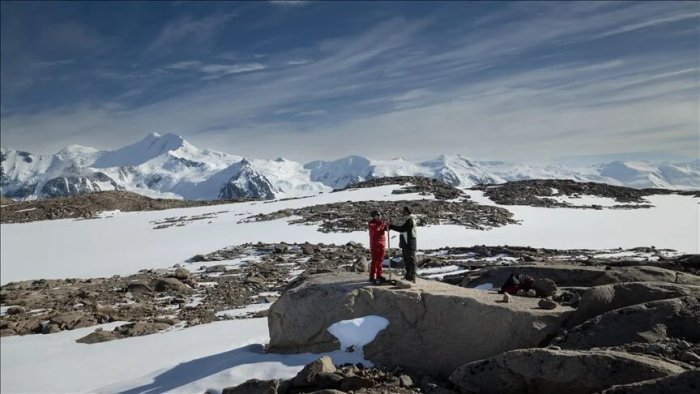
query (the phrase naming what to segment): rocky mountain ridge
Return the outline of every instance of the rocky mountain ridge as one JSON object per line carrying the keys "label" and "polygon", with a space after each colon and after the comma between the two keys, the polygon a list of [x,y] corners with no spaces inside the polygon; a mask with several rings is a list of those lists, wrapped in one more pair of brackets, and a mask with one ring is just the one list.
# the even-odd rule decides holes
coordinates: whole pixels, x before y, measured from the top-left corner
{"label": "rocky mountain ridge", "polygon": [[539,166],[491,161],[474,161],[460,155],[443,155],[433,160],[415,163],[399,158],[391,160],[373,160],[358,156],[351,156],[332,161],[314,161],[304,164],[281,158],[273,160],[253,159],[195,147],[178,135],[151,133],[140,141],[116,150],[106,151],[72,144],[53,155],[40,155],[4,148],[0,149],[0,187],[2,196],[19,200],[77,195],[108,190],[126,190],[153,197],[195,200],[212,200],[226,198],[262,198],[266,199],[294,197],[338,189],[361,181],[398,176],[413,176],[433,178],[454,186],[462,187],[534,179],[568,179],[582,182],[588,181],[639,188],[700,189],[700,160],[684,163],[665,163],[656,165],[642,162],[612,162],[581,169],[573,169],[558,165]]}

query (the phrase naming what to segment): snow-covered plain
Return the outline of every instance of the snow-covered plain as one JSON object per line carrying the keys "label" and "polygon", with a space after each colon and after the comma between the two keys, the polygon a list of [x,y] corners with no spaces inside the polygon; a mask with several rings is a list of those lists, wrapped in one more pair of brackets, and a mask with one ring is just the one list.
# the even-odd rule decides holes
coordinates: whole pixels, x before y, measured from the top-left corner
{"label": "snow-covered plain", "polygon": [[[417,194],[391,194],[396,186],[350,190],[285,201],[256,202],[145,212],[120,212],[106,218],[90,220],[57,220],[5,225],[0,226],[2,245],[0,252],[2,282],[42,278],[95,277],[134,273],[141,269],[167,267],[180,263],[197,254],[207,253],[227,246],[251,242],[317,242],[343,244],[352,241],[368,244],[367,236],[363,232],[345,233],[320,233],[316,226],[298,225],[290,226],[287,219],[265,222],[239,223],[243,219],[256,214],[273,212],[281,209],[355,200],[401,200],[426,198]],[[651,246],[674,249],[687,253],[700,253],[699,222],[700,211],[697,198],[675,195],[660,195],[647,198],[656,207],[647,209],[591,210],[560,208],[556,209],[522,206],[506,206],[521,223],[484,231],[472,230],[456,225],[429,226],[420,229],[419,249],[435,249],[446,246],[497,245],[512,245],[567,249],[574,248],[606,249]],[[155,223],[171,217],[192,217],[211,213],[215,216],[202,220],[188,221],[186,225],[154,230]],[[479,191],[467,191],[475,202],[496,205]]]}
{"label": "snow-covered plain", "polygon": [[[66,220],[0,225],[1,283],[26,279],[110,276],[116,274],[131,274],[145,268],[170,267],[195,255],[246,242],[303,242],[344,243],[352,241],[368,244],[365,232],[327,234],[318,232],[316,226],[288,225],[288,219],[253,223],[239,222],[252,215],[284,209],[351,200],[397,200],[426,198],[417,194],[391,194],[396,185],[375,188],[351,190],[286,201],[255,202],[150,212],[114,212],[95,220]],[[263,353],[262,348],[268,340],[267,319],[245,319],[219,322],[157,334],[89,345],[75,343],[76,339],[92,331],[95,327],[52,334],[2,338],[0,349],[2,372],[0,387],[3,393],[54,392],[58,393],[89,392],[152,393],[165,391],[201,393],[208,389],[214,392],[252,378],[289,378],[320,354],[283,355]],[[647,197],[653,208],[629,210],[552,209],[520,206],[506,206],[521,223],[485,231],[468,230],[460,226],[444,225],[419,228],[419,249],[435,249],[447,246],[498,245],[516,245],[555,248],[611,249],[650,246],[675,249],[685,253],[700,253],[699,199],[686,196],[668,195]],[[364,322],[345,323],[335,327],[346,339],[369,326],[381,330],[378,322],[371,319]],[[155,230],[156,223],[170,217],[191,217],[215,212],[211,219],[187,221],[184,225]],[[337,351],[330,355],[335,363],[362,361],[360,352]],[[480,203],[496,205],[479,192],[469,191],[472,199]]]}

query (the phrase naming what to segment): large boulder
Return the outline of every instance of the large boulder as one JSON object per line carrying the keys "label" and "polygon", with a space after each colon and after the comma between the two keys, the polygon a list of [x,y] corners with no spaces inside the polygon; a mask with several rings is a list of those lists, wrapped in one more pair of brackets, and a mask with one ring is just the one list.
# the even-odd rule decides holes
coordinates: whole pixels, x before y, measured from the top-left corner
{"label": "large boulder", "polygon": [[604,394],[647,394],[670,393],[695,393],[700,392],[700,369],[695,368],[678,374],[660,378],[642,381],[624,385],[617,385],[602,392]]}
{"label": "large boulder", "polygon": [[689,296],[700,296],[700,286],[684,285],[654,282],[630,282],[592,287],[583,292],[578,307],[567,323],[567,327],[573,327],[589,319],[611,310],[650,301]]}
{"label": "large boulder", "polygon": [[693,275],[651,266],[607,267],[608,268],[587,266],[538,264],[529,266],[498,267],[490,268],[483,272],[466,276],[461,285],[465,287],[475,287],[486,283],[490,283],[499,289],[513,271],[531,276],[536,279],[545,278],[551,279],[560,287],[587,287],[626,282],[661,282],[696,285],[700,286],[700,277]]}
{"label": "large boulder", "polygon": [[552,344],[569,349],[587,349],[593,347],[606,347],[617,346],[635,342],[650,343],[663,341],[669,338],[675,338],[693,342],[700,342],[700,301],[697,297],[690,296],[674,299],[654,301],[610,311],[587,321],[553,340]]}
{"label": "large boulder", "polygon": [[268,317],[270,336],[269,351],[282,353],[331,351],[339,348],[339,342],[326,329],[337,322],[376,314],[387,319],[390,324],[363,348],[366,359],[389,366],[400,365],[439,376],[447,376],[457,367],[464,363],[489,357],[508,350],[537,346],[557,332],[572,311],[570,307],[560,307],[554,310],[544,310],[537,306],[537,299],[516,296],[508,303],[502,303],[502,295],[481,290],[463,288],[434,281],[418,280],[409,290],[386,286],[369,286],[365,275],[346,272],[333,272],[309,276],[299,287],[286,291],[270,309]]}
{"label": "large boulder", "polygon": [[503,353],[490,358],[469,363],[457,368],[449,377],[450,382],[457,387],[461,393],[475,393],[486,394],[491,393],[512,394],[521,393],[556,394],[563,393],[572,394],[596,392],[612,386],[673,375],[685,370],[680,366],[650,357],[610,351],[574,351],[547,349],[522,349]]}

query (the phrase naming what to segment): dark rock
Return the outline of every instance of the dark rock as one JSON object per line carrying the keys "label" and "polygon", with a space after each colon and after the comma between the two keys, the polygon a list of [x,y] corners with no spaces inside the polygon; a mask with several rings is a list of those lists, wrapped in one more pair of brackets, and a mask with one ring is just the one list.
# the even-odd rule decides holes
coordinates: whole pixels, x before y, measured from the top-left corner
{"label": "dark rock", "polygon": [[539,300],[538,305],[540,308],[549,310],[554,309],[559,305],[550,298],[544,298]]}
{"label": "dark rock", "polygon": [[22,314],[26,313],[26,309],[24,307],[20,306],[14,306],[7,309],[7,314],[10,315],[15,315]]}
{"label": "dark rock", "polygon": [[535,280],[533,287],[539,297],[549,297],[554,295],[557,291],[557,287],[556,283],[552,280],[547,278],[540,278]]}
{"label": "dark rock", "polygon": [[700,388],[700,369],[697,368],[665,377],[637,382],[624,385],[616,385],[603,391],[602,394],[633,394],[688,393],[697,393]]}
{"label": "dark rock", "polygon": [[358,376],[347,377],[343,378],[340,384],[340,391],[355,391],[364,388],[370,388],[375,386],[375,382],[371,379]]}
{"label": "dark rock", "polygon": [[156,291],[161,292],[172,291],[182,293],[188,293],[191,289],[186,285],[177,279],[173,278],[157,278],[152,281],[151,285]]}
{"label": "dark rock", "polygon": [[112,331],[97,330],[75,341],[79,343],[91,344],[105,342],[121,338],[118,334]]}
{"label": "dark rock", "polygon": [[690,296],[679,298],[649,302],[609,311],[601,315],[589,320],[554,339],[551,343],[565,349],[589,349],[593,347],[605,347],[618,346],[637,342],[648,343],[653,343],[670,338],[683,338],[695,342],[700,342],[700,302],[698,298]]}
{"label": "dark rock", "polygon": [[152,287],[142,281],[135,281],[128,283],[126,291],[134,295],[150,295],[153,291]]}
{"label": "dark rock", "polygon": [[314,379],[313,384],[316,388],[323,389],[335,389],[339,388],[342,381],[344,377],[336,373],[326,372],[321,372],[317,373]]}
{"label": "dark rock", "polygon": [[237,386],[233,387],[224,388],[221,394],[277,394],[280,383],[278,380],[266,380],[266,381],[255,379],[251,379]]}

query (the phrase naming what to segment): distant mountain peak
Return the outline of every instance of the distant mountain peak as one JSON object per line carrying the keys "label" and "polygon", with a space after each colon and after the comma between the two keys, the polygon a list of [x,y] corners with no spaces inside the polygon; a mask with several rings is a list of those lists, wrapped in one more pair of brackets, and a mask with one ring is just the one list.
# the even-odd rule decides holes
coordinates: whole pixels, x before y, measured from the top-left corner
{"label": "distant mountain peak", "polygon": [[94,167],[99,168],[136,166],[144,163],[156,157],[167,154],[170,152],[182,149],[194,151],[199,151],[180,136],[172,133],[160,134],[154,132],[148,134],[145,138],[135,143],[113,151],[107,151],[98,158],[94,164]]}

